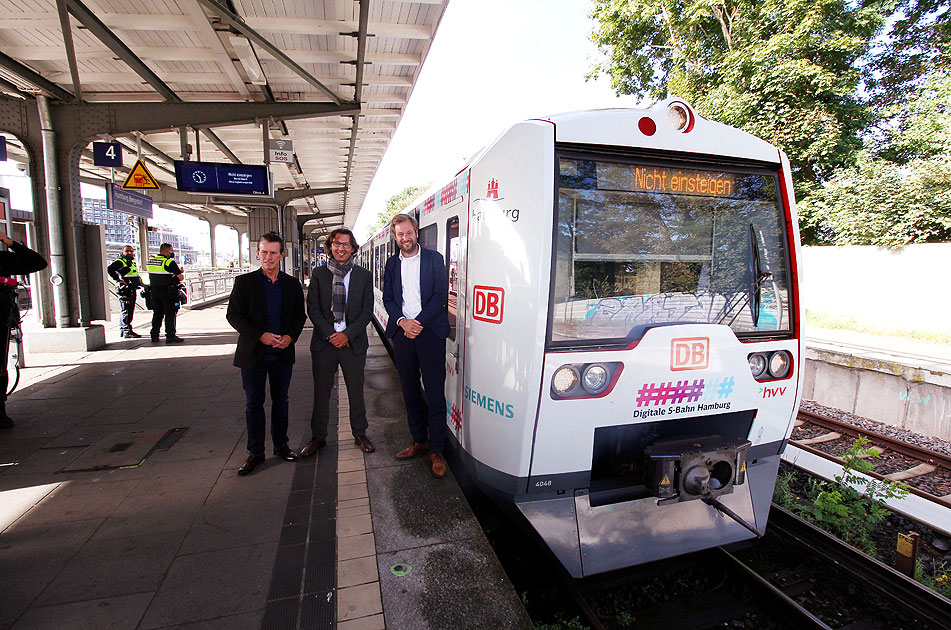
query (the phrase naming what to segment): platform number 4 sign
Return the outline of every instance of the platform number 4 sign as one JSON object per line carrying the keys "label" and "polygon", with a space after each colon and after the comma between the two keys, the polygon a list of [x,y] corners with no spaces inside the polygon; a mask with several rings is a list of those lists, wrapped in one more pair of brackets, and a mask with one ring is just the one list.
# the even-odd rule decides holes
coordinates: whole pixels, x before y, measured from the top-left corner
{"label": "platform number 4 sign", "polygon": [[93,142],[93,157],[94,165],[99,166],[120,168],[123,166],[122,159],[122,146],[117,142]]}

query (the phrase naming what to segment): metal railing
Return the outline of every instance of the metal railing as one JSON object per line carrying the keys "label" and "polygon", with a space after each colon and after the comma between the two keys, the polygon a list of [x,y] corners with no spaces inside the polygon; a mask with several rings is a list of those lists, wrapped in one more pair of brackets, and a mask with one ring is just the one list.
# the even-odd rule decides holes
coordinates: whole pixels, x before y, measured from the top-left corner
{"label": "metal railing", "polygon": [[185,282],[187,286],[188,301],[184,308],[190,309],[202,306],[215,301],[229,297],[236,275],[248,271],[236,268],[216,268],[214,269],[187,270],[185,276]]}

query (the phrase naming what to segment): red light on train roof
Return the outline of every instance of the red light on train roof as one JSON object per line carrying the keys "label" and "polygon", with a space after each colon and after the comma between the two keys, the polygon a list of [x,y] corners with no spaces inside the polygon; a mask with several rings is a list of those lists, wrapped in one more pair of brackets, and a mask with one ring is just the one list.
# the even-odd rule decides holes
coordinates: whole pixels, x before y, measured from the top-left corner
{"label": "red light on train roof", "polygon": [[656,131],[656,125],[654,121],[649,117],[641,117],[638,122],[638,127],[641,132],[642,133],[647,136],[652,136]]}

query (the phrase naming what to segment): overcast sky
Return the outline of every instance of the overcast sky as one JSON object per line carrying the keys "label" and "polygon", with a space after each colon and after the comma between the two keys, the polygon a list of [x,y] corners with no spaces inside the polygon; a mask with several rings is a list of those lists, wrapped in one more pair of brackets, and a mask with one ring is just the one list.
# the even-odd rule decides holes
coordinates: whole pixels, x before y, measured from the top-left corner
{"label": "overcast sky", "polygon": [[407,186],[439,183],[455,174],[467,158],[498,136],[507,126],[527,118],[588,108],[635,106],[636,100],[631,96],[615,97],[606,78],[585,81],[585,76],[598,52],[588,37],[595,24],[587,15],[592,7],[589,0],[450,0],[409,104],[366,197],[354,231],[362,243],[387,199]]}

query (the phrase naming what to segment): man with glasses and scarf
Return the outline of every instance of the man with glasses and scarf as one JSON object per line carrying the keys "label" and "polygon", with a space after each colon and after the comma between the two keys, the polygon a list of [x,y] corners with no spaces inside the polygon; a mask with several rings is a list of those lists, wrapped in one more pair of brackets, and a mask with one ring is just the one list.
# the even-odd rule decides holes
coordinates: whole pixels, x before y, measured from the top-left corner
{"label": "man with glasses and scarf", "polygon": [[327,237],[326,246],[331,254],[327,264],[316,268],[313,272],[307,298],[307,313],[314,326],[310,349],[312,358],[314,386],[314,402],[311,423],[312,438],[299,454],[303,457],[308,457],[327,444],[331,391],[339,364],[343,373],[349,399],[351,432],[358,447],[367,454],[376,449],[365,433],[368,426],[364,396],[364,372],[369,344],[366,329],[372,318],[373,299],[371,274],[367,269],[353,264],[358,247],[355,237],[349,229],[336,229]]}

